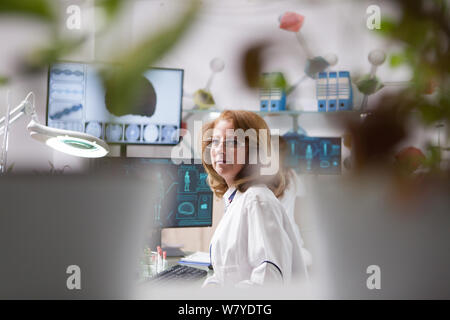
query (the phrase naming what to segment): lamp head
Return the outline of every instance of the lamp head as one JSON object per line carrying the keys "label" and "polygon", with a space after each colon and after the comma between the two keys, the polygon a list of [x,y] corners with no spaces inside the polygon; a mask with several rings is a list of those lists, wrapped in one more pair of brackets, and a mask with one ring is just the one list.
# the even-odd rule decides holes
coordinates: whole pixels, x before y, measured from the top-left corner
{"label": "lamp head", "polygon": [[75,131],[65,130],[48,127],[40,124],[34,120],[31,120],[28,126],[28,128],[31,137],[49,146],[58,151],[75,156],[89,158],[97,158],[102,157],[109,153],[109,146],[102,140],[87,134]]}

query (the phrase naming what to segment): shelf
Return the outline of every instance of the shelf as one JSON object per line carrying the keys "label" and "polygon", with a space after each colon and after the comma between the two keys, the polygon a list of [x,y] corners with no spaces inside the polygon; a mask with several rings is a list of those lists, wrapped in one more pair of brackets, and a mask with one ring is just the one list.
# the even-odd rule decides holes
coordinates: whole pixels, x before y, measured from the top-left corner
{"label": "shelf", "polygon": [[[299,110],[287,110],[283,111],[271,112],[253,111],[263,117],[268,116],[290,116],[292,119],[292,130],[295,131],[299,130],[298,121],[299,116],[306,115],[321,115],[329,117],[332,115],[331,117],[341,117],[345,116],[358,117],[364,118],[367,113],[360,110],[350,110],[330,112],[307,111]],[[215,112],[220,113],[224,110],[214,109],[208,109],[204,110],[198,109],[182,110],[186,115],[183,119],[184,122],[193,115],[196,114],[207,114]]]}
{"label": "shelf", "polygon": [[[358,110],[348,110],[344,111],[326,112],[310,111],[296,110],[288,110],[284,111],[271,112],[263,111],[252,111],[262,116],[278,116],[282,115],[291,116],[297,116],[305,114],[329,115],[332,114],[336,115],[337,114],[365,114],[365,112]],[[195,109],[185,110],[184,108],[183,113],[194,114],[205,114],[215,112],[221,113],[224,110],[212,109],[207,109],[203,110],[199,109]]]}
{"label": "shelf", "polygon": [[287,110],[285,111],[271,112],[267,112],[257,111],[256,113],[260,114],[262,116],[278,115],[282,115],[297,116],[306,114],[329,115],[334,114],[332,115],[341,114],[362,114],[366,113],[358,110],[348,110],[344,111],[326,112],[310,111],[296,110]]}
{"label": "shelf", "polygon": [[185,113],[198,114],[203,114],[215,112],[221,113],[224,110],[212,109],[184,109],[181,111]]}

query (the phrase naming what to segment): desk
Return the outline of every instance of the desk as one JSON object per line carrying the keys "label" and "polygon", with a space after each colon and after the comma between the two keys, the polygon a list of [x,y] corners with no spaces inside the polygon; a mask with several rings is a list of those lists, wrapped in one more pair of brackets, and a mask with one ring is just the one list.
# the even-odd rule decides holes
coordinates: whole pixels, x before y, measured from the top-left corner
{"label": "desk", "polygon": [[[169,257],[165,260],[167,260],[167,268],[169,268],[179,263],[177,262],[182,258],[180,257]],[[214,274],[213,270],[210,270],[207,266],[203,266],[187,264],[182,264],[189,266],[204,270],[205,270],[208,272],[207,276],[210,276]],[[194,253],[195,252],[185,252],[186,257],[187,256]],[[206,277],[203,279],[204,280]]]}
{"label": "desk", "polygon": [[[192,284],[196,285],[197,284],[201,285],[206,278],[206,277],[210,276],[214,273],[213,270],[211,270],[206,266],[193,265],[187,264],[182,264],[187,266],[197,268],[202,270],[206,270],[208,272],[207,276],[206,276],[202,278],[197,281],[192,281]],[[166,270],[178,264],[178,263],[181,258],[182,257],[168,257],[169,258],[166,258],[167,264],[166,268],[163,269]],[[140,282],[144,283],[149,279],[144,277]],[[194,252],[186,252],[186,256],[191,254]]]}
{"label": "desk", "polygon": [[[135,293],[137,299],[173,299],[177,300],[194,299],[202,297],[206,294],[202,288],[202,285],[207,277],[213,274],[213,271],[208,269],[208,267],[198,266],[197,269],[207,270],[207,275],[197,280],[182,282],[175,281],[168,283],[162,284],[155,284],[146,279],[142,279],[137,284]],[[169,257],[167,260],[167,269],[177,264],[181,257]],[[197,266],[189,265],[188,266],[196,267]],[[209,297],[209,294],[205,297],[205,298]]]}

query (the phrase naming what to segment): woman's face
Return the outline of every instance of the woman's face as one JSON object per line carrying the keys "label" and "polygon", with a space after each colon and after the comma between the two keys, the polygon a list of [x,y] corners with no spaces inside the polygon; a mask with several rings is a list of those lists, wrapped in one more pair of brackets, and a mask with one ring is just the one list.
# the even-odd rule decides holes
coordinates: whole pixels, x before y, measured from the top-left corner
{"label": "woman's face", "polygon": [[245,159],[245,145],[239,145],[236,137],[231,130],[227,134],[227,130],[234,129],[233,122],[226,120],[221,120],[214,126],[211,144],[210,154],[213,168],[226,181],[228,186],[231,186],[236,176],[244,166],[244,163],[238,163],[238,159],[240,160]]}

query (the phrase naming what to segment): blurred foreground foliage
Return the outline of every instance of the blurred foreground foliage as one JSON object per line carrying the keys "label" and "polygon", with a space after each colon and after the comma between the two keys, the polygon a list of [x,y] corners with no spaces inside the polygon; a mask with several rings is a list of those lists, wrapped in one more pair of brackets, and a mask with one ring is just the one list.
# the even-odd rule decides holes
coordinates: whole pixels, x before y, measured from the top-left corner
{"label": "blurred foreground foliage", "polygon": [[57,13],[53,4],[48,0],[2,0],[0,3],[0,14],[13,14],[24,15],[36,18],[44,21],[50,23],[55,23],[57,20]]}
{"label": "blurred foreground foliage", "polygon": [[[402,49],[389,55],[389,63],[392,68],[405,65],[412,70],[412,78],[408,87],[396,94],[384,95],[363,121],[347,123],[352,138],[353,164],[357,171],[375,165],[399,169],[396,173],[409,171],[397,165],[391,166],[394,158],[394,147],[412,135],[407,125],[408,120],[414,113],[418,115],[424,127],[439,128],[446,128],[449,135],[450,112],[450,25],[449,2],[444,0],[391,0],[400,9],[401,15],[396,19],[383,17],[379,34],[388,39]],[[429,142],[425,155],[425,159],[420,160],[424,174],[449,178],[449,166],[442,163],[442,151],[446,152],[445,147]]]}
{"label": "blurred foreground foliage", "polygon": [[[199,7],[200,2],[196,0],[186,2],[189,6],[184,15],[170,26],[144,39],[136,46],[124,51],[120,56],[112,58],[117,67],[102,71],[102,77],[106,90],[111,93],[112,105],[108,107],[112,110],[121,110],[126,114],[126,109],[134,103],[140,89],[140,78],[143,72],[171,49],[187,31],[194,20]],[[69,54],[81,48],[87,40],[87,34],[74,38],[63,37],[60,32],[61,24],[58,15],[60,7],[69,3],[51,0],[0,0],[0,15],[21,15],[36,18],[49,25],[52,34],[52,38],[45,47],[37,48],[28,54],[24,59],[21,71],[27,73],[38,71],[48,67],[48,65],[63,59]],[[116,21],[127,0],[95,0],[95,10],[100,10],[105,20],[101,26],[95,30],[97,36],[103,33]],[[0,85],[7,83],[7,78],[0,76]]]}
{"label": "blurred foreground foliage", "polygon": [[143,40],[137,47],[133,48],[121,56],[117,58],[116,62],[119,67],[108,70],[102,74],[106,85],[106,90],[111,93],[111,99],[112,105],[108,107],[111,110],[117,110],[133,104],[138,97],[141,90],[140,86],[141,82],[139,80],[143,72],[153,63],[159,59],[174,46],[192,23],[198,10],[199,6],[199,2],[192,2],[192,4],[185,14],[173,25],[148,38]]}
{"label": "blurred foreground foliage", "polygon": [[[395,147],[411,135],[406,123],[412,114],[418,114],[424,126],[448,128],[450,121],[450,23],[449,2],[445,0],[391,0],[399,9],[401,15],[396,18],[388,18],[383,15],[379,35],[398,45],[402,49],[389,54],[389,63],[392,68],[405,65],[412,70],[412,78],[409,86],[399,93],[384,96],[362,121],[348,121],[347,127],[352,136],[353,167],[356,171],[375,165],[393,166]],[[153,64],[172,48],[192,25],[200,6],[200,1],[189,1],[190,5],[182,17],[170,26],[145,39],[135,47],[126,51],[114,59],[119,67],[111,70],[105,70],[102,74],[106,89],[113,94],[111,110],[124,110],[133,103],[140,84],[139,78],[144,70]],[[61,36],[58,6],[64,3],[51,0],[0,0],[0,14],[10,14],[30,16],[50,25],[53,32],[53,38],[45,48],[38,48],[27,57],[25,71],[43,68],[49,64],[59,60],[85,43],[86,39],[82,37],[71,39]],[[279,78],[266,78],[265,83],[261,78],[261,63],[264,51],[271,44],[267,41],[261,41],[242,50],[242,77],[249,88],[266,87],[287,87],[286,81],[279,82]],[[106,31],[110,25],[114,23],[125,5],[126,0],[95,0],[96,10],[102,10],[107,21],[96,32],[101,33]],[[443,170],[441,166],[443,147],[430,142],[425,154],[425,159],[420,160],[427,172],[442,174],[448,178],[449,166]],[[0,85],[8,82],[8,78],[0,77]]]}

